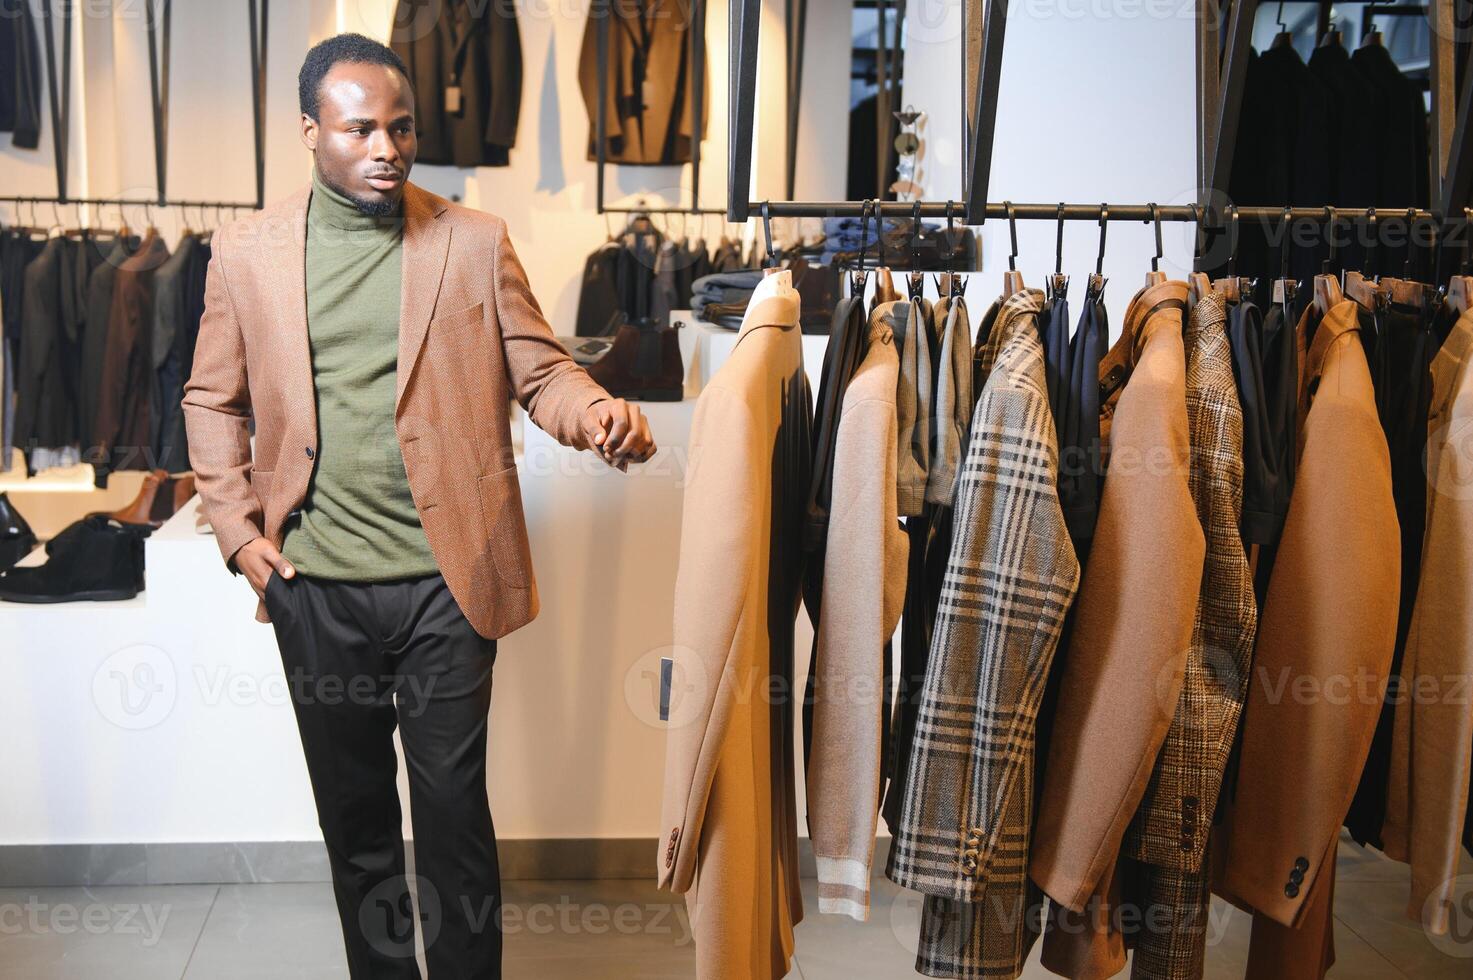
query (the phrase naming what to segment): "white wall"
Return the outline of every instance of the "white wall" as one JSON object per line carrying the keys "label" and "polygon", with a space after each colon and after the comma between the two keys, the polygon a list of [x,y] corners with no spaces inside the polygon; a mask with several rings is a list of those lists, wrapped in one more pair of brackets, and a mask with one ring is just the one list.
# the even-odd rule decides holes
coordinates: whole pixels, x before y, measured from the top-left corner
{"label": "white wall", "polygon": [[[990,201],[1095,203],[1099,202],[1185,204],[1195,201],[1194,5],[1180,3],[1086,4],[1072,0],[1035,0],[1010,4],[988,195]],[[961,111],[958,60],[961,0],[910,0],[908,7],[904,101],[929,112],[923,160],[928,199],[962,198]],[[1154,230],[1148,223],[1110,223],[1103,271],[1111,280],[1105,294],[1116,336],[1128,301],[1141,284],[1154,248]],[[1019,266],[1028,284],[1039,287],[1054,268],[1056,223],[1025,221],[1018,224]],[[1094,270],[1099,235],[1095,223],[1069,222],[1065,229],[1064,271],[1072,277],[1071,297],[1079,303],[1086,275]],[[999,288],[1010,250],[1007,221],[994,219],[982,226],[984,272],[995,274]],[[1190,270],[1190,237],[1186,223],[1164,223],[1165,271],[1178,277]]]}

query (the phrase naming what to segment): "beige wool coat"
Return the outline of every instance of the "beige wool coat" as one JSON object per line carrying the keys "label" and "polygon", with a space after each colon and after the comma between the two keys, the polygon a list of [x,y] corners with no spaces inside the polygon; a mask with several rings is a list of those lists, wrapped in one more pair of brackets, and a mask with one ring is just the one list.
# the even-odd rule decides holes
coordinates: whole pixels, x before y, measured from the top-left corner
{"label": "beige wool coat", "polygon": [[845,392],[837,434],[816,663],[817,692],[812,713],[811,749],[806,770],[809,829],[817,865],[819,911],[867,919],[881,780],[885,646],[897,628],[905,597],[909,541],[898,520],[896,485],[897,431],[896,394],[900,362],[893,335],[882,316],[870,318],[867,352]]}
{"label": "beige wool coat", "polygon": [[1419,588],[1402,668],[1402,700],[1396,705],[1384,844],[1387,855],[1411,865],[1411,888],[1406,913],[1440,935],[1448,930],[1466,812],[1473,741],[1473,539],[1473,337],[1473,311],[1462,315],[1432,363],[1433,392],[1429,418],[1427,522]]}
{"label": "beige wool coat", "polygon": [[698,980],[775,980],[788,972],[794,947],[793,928],[803,914],[798,878],[794,757],[793,636],[801,583],[801,533],[809,484],[811,403],[803,367],[798,295],[784,270],[762,280],[751,299],[734,350],[698,398],[691,435],[676,586],[670,699],[657,871],[660,886],[686,895],[695,941]]}
{"label": "beige wool coat", "polygon": [[[455,600],[478,633],[488,638],[502,637],[536,617],[538,601],[509,425],[508,401],[514,396],[538,425],[565,445],[590,448],[582,420],[590,405],[609,396],[558,344],[536,301],[502,218],[456,205],[409,182],[403,192],[402,287],[394,423],[415,506],[437,563]],[[317,424],[306,306],[305,253],[310,184],[286,199],[214,233],[195,359],[182,399],[191,457],[203,506],[227,564],[244,544],[263,535],[280,548],[286,521],[305,499],[314,466]],[[268,622],[264,603],[257,603],[256,620]],[[252,417],[255,423],[254,454],[249,437]]]}

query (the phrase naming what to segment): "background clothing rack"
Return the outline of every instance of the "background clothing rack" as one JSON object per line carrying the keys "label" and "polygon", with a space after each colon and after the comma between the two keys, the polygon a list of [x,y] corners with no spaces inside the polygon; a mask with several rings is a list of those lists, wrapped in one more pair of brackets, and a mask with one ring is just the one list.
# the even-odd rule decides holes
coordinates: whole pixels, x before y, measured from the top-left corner
{"label": "background clothing rack", "polygon": [[[975,212],[982,217],[1008,219],[1025,220],[1047,220],[1098,221],[1106,209],[1105,220],[1148,222],[1157,217],[1163,221],[1199,221],[1209,226],[1220,226],[1231,209],[1218,206],[1208,208],[1186,205],[1118,204],[1068,204],[1048,203],[989,202]],[[950,215],[959,219],[970,213],[965,201],[881,202],[773,202],[752,201],[745,204],[749,214],[760,215],[765,207],[771,217],[800,218],[829,217],[860,217],[868,210],[886,217],[903,218],[913,217],[944,218]],[[1428,210],[1412,208],[1388,209],[1341,208],[1323,206],[1288,208],[1290,220],[1327,222],[1332,217],[1339,222],[1366,220],[1373,214],[1378,223],[1426,222],[1446,217]],[[1235,209],[1240,221],[1255,221],[1276,224],[1284,220],[1286,208],[1280,207],[1250,206]],[[1467,224],[1466,216],[1457,223]]]}
{"label": "background clothing rack", "polygon": [[686,207],[673,206],[662,208],[622,207],[605,207],[605,183],[607,160],[607,92],[609,81],[610,24],[612,0],[593,0],[589,16],[595,20],[596,55],[599,95],[595,113],[596,173],[596,213],[689,214],[724,213],[721,209],[703,209],[699,207],[700,193],[701,144],[704,127],[705,39],[706,0],[691,0],[691,21],[689,28],[692,38],[688,45],[692,133],[690,158],[691,176],[691,205]]}
{"label": "background clothing rack", "polygon": [[0,195],[0,202],[36,204],[105,206],[139,206],[147,208],[156,207],[167,208],[172,207],[214,209],[258,209],[263,205],[259,202],[225,201],[171,199],[83,197],[8,195]]}

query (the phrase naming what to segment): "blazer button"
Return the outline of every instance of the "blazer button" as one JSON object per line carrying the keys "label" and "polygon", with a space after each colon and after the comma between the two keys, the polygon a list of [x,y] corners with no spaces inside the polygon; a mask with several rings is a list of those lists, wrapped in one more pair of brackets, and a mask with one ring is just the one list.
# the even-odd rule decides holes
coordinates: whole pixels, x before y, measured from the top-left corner
{"label": "blazer button", "polygon": [[1296,898],[1298,895],[1300,890],[1299,885],[1291,881],[1285,887],[1284,892],[1287,897],[1291,899]]}
{"label": "blazer button", "polygon": [[1297,885],[1302,883],[1304,876],[1304,872],[1296,868],[1290,872],[1290,882]]}
{"label": "blazer button", "polygon": [[306,457],[310,460],[315,459],[315,453],[314,449],[310,446],[305,448],[305,453]]}
{"label": "blazer button", "polygon": [[1305,857],[1302,856],[1297,858],[1294,864],[1294,868],[1302,872],[1307,871],[1309,867],[1309,863]]}

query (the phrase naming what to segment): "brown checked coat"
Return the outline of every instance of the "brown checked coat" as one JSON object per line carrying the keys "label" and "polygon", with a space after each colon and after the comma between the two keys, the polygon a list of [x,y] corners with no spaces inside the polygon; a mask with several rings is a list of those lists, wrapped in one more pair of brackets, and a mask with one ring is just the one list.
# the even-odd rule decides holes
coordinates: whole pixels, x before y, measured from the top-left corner
{"label": "brown checked coat", "polygon": [[[589,448],[582,421],[587,408],[608,396],[558,344],[533,295],[502,218],[453,204],[409,182],[403,192],[403,251],[395,426],[414,501],[436,561],[456,601],[478,634],[498,638],[532,620],[539,607],[512,446],[507,402],[514,396],[536,424],[566,445]],[[305,253],[309,185],[274,206],[215,232],[194,364],[183,401],[191,457],[204,507],[226,562],[247,542],[264,535],[280,548],[285,523],[305,498],[314,467],[317,425],[306,312]],[[264,604],[258,604],[256,619],[267,622]]]}

